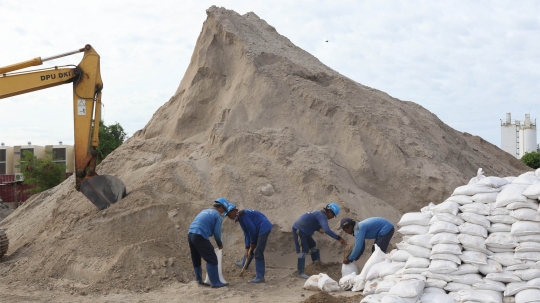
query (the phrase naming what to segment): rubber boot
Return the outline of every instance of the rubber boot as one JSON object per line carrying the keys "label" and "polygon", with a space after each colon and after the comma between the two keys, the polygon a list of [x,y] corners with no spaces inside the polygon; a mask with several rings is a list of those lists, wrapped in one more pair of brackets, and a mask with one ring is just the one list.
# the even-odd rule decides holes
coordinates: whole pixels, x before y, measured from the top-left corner
{"label": "rubber boot", "polygon": [[[246,261],[246,259],[245,254],[242,260],[237,260],[236,259],[235,264],[238,266],[243,269],[244,265]],[[253,257],[250,257],[247,262],[248,262],[247,267],[246,265],[246,269],[248,269],[253,259]]]}
{"label": "rubber boot", "polygon": [[256,259],[255,261],[256,271],[256,277],[248,282],[252,283],[264,283],[265,281],[264,277],[265,273],[265,261]]}
{"label": "rubber boot", "polygon": [[228,285],[228,283],[222,283],[219,278],[218,268],[217,265],[207,264],[206,265],[207,272],[211,283],[211,287],[214,288],[218,288],[223,287]]}
{"label": "rubber boot", "polygon": [[301,278],[307,279],[310,277],[304,273],[305,267],[305,257],[303,258],[299,257],[298,260],[298,264],[297,269],[298,267],[298,273]]}
{"label": "rubber boot", "polygon": [[197,282],[202,285],[207,285],[203,283],[202,274],[202,269],[199,265],[199,267],[195,267],[194,270],[195,275],[196,279]]}
{"label": "rubber boot", "polygon": [[310,252],[312,261],[314,262],[316,261],[320,261],[320,253],[319,249],[314,249],[314,250]]}

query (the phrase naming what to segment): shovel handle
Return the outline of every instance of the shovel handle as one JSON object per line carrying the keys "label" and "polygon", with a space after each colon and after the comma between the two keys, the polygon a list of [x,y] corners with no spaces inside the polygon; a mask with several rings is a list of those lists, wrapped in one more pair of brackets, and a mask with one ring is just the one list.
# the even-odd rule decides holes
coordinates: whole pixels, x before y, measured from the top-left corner
{"label": "shovel handle", "polygon": [[242,277],[245,270],[246,270],[247,266],[249,263],[248,261],[252,254],[252,249],[251,246],[246,257],[246,259],[243,267],[240,273],[240,277]]}

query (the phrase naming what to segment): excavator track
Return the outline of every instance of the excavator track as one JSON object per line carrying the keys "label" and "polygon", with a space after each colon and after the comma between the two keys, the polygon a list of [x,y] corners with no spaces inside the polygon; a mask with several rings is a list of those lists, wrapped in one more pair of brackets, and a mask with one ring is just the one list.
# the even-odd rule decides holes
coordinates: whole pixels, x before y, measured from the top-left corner
{"label": "excavator track", "polygon": [[9,245],[9,241],[5,232],[1,229],[0,230],[0,258],[3,257],[8,250]]}

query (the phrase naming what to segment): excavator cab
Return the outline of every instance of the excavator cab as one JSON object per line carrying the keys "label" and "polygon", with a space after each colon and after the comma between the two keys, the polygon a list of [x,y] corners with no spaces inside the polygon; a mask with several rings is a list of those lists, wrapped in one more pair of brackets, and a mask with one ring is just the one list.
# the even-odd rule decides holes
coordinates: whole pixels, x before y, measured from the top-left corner
{"label": "excavator cab", "polygon": [[[122,181],[111,175],[99,175],[95,172],[97,152],[96,148],[99,144],[99,127],[92,127],[94,122],[98,125],[101,118],[101,93],[103,84],[100,73],[100,58],[98,53],[88,44],[80,49],[54,56],[43,58],[39,57],[29,60],[0,68],[0,99],[73,82],[74,141],[76,177],[75,188],[82,193],[100,210],[104,209],[126,197],[126,188]],[[74,54],[84,52],[83,60],[75,67],[71,65],[30,71],[19,71],[22,69],[43,64],[43,62]]]}

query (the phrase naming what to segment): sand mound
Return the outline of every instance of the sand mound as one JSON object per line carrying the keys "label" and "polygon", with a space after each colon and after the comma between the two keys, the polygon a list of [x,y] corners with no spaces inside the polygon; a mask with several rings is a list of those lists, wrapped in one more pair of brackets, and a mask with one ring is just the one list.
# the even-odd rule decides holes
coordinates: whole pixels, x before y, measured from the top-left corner
{"label": "sand mound", "polygon": [[303,303],[355,303],[360,302],[363,298],[364,297],[360,294],[351,297],[335,296],[332,295],[328,293],[320,291],[302,302]]}
{"label": "sand mound", "polygon": [[[481,166],[487,175],[508,176],[521,174],[528,168],[507,153],[478,137],[455,131],[418,104],[393,98],[383,92],[361,85],[332,70],[298,47],[253,13],[241,15],[223,8],[211,7],[194,50],[191,62],[175,94],[154,115],[147,125],[108,157],[100,166],[98,173],[116,175],[126,184],[129,196],[107,210],[99,211],[73,188],[74,181],[71,177],[60,186],[35,196],[0,223],[0,227],[6,230],[11,243],[7,256],[0,264],[1,283],[20,281],[53,289],[91,292],[118,289],[145,292],[177,281],[184,283],[193,279],[186,236],[188,227],[195,215],[218,197],[225,197],[242,208],[252,208],[262,210],[275,225],[267,246],[269,264],[282,271],[293,272],[294,265],[284,266],[284,261],[295,258],[290,228],[298,216],[322,203],[335,201],[344,207],[339,217],[349,216],[360,220],[372,216],[383,216],[396,223],[404,211],[413,211],[431,202],[442,202],[456,186],[465,184]],[[232,262],[241,256],[243,239],[239,226],[226,219],[224,225],[224,272],[234,282],[239,271]],[[342,259],[342,248],[324,235],[315,235],[326,261]]]}

